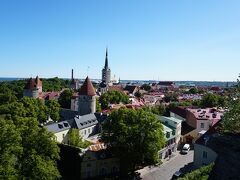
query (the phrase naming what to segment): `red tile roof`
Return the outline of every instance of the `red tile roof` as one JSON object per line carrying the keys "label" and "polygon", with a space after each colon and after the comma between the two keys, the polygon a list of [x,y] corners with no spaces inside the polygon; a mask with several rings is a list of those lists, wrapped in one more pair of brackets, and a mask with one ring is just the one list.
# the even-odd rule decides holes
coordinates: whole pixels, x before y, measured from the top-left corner
{"label": "red tile roof", "polygon": [[32,90],[38,88],[36,87],[42,86],[42,82],[37,75],[36,79],[30,78],[27,82],[24,88],[24,89],[28,89]]}
{"label": "red tile roof", "polygon": [[89,146],[89,150],[92,151],[96,152],[102,150],[106,149],[106,145],[105,147],[104,143],[100,143],[98,142],[93,145]]}
{"label": "red tile roof", "polygon": [[84,82],[79,91],[79,95],[80,95],[95,96],[96,94],[95,90],[89,78],[88,79],[88,75]]}

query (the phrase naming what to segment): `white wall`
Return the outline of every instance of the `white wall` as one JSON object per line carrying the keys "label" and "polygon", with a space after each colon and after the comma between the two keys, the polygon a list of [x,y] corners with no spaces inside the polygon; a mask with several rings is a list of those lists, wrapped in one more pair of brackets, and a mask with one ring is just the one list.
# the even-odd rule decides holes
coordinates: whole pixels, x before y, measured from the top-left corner
{"label": "white wall", "polygon": [[89,137],[89,135],[90,135],[94,132],[95,132],[96,125],[94,125],[87,128],[83,129],[82,128],[79,132],[80,134],[83,139],[85,139]]}
{"label": "white wall", "polygon": [[67,130],[59,132],[54,134],[57,142],[62,143],[68,143],[68,133],[70,129],[67,129]]}
{"label": "white wall", "polygon": [[[198,144],[194,144],[194,166],[196,166],[198,168],[204,165],[207,165],[215,161],[217,157],[217,153],[215,152],[211,149],[203,145]],[[207,153],[207,157],[203,157],[204,151],[206,155]]]}
{"label": "white wall", "polygon": [[[197,129],[196,127],[197,133],[198,133],[203,130],[207,131],[209,129],[210,121],[208,120],[197,120]],[[203,129],[202,127],[201,129],[201,123],[205,124],[204,125]]]}

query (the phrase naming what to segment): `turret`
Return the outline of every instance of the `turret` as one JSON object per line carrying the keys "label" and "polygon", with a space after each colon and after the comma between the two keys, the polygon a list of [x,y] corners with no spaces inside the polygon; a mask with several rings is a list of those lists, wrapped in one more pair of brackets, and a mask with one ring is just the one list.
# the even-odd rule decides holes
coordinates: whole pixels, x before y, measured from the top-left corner
{"label": "turret", "polygon": [[84,82],[79,91],[79,104],[78,109],[79,115],[84,115],[94,113],[96,112],[96,96],[95,98],[96,93],[94,88],[89,78],[87,77]]}

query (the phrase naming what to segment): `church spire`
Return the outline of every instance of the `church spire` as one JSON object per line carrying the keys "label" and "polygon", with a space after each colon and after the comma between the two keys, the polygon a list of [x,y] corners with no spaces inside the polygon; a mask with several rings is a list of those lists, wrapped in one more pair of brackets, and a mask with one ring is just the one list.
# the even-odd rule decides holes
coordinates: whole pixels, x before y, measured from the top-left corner
{"label": "church spire", "polygon": [[106,55],[105,60],[105,64],[104,68],[107,69],[108,69],[108,49],[106,47]]}

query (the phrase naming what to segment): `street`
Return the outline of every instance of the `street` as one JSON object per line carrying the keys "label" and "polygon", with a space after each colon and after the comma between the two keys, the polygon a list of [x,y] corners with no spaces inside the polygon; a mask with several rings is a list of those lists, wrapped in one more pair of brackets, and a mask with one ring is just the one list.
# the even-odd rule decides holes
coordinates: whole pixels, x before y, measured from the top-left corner
{"label": "street", "polygon": [[183,167],[185,171],[188,171],[192,168],[193,156],[194,151],[192,149],[188,154],[184,155],[178,153],[180,152],[177,152],[175,157],[174,157],[168,161],[157,167],[149,168],[145,168],[139,171],[141,174],[141,178],[144,180],[170,180],[175,172],[179,170],[180,168],[182,169]]}

